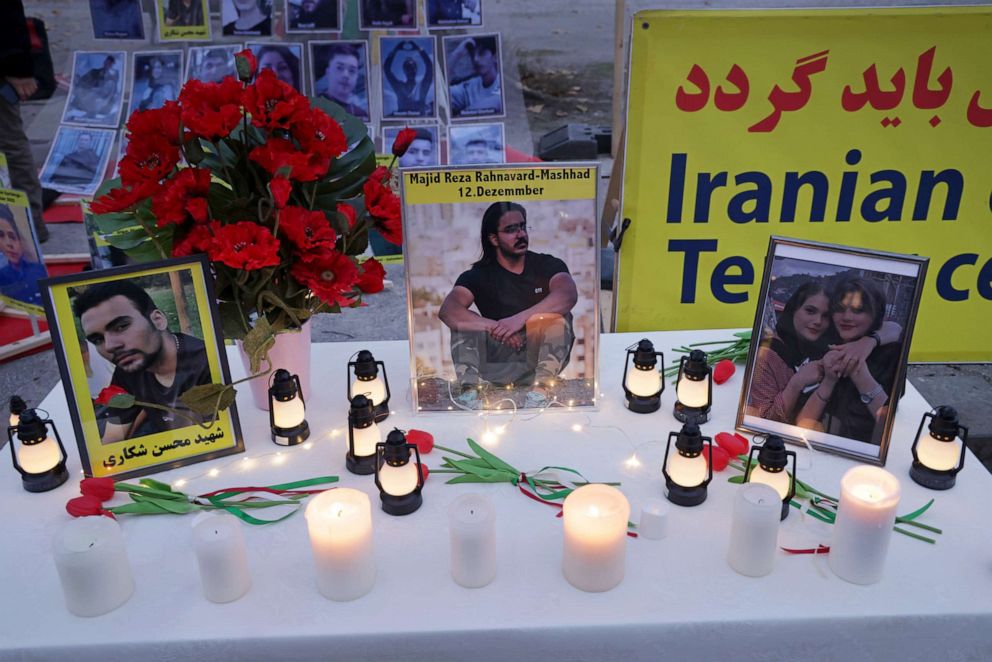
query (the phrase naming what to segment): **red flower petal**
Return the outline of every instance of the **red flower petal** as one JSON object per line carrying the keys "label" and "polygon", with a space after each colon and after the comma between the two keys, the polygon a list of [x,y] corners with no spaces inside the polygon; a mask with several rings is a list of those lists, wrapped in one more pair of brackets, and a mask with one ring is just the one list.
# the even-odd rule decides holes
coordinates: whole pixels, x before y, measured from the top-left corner
{"label": "red flower petal", "polygon": [[110,499],[115,495],[115,482],[112,478],[106,477],[100,477],[98,478],[84,478],[80,483],[80,490],[83,496],[91,496],[99,499],[101,503]]}
{"label": "red flower petal", "polygon": [[393,143],[391,150],[396,157],[402,157],[406,152],[416,137],[416,130],[408,127],[399,131]]}
{"label": "red flower petal", "polygon": [[433,450],[434,444],[434,439],[432,434],[422,430],[412,429],[407,431],[406,436],[407,442],[416,445],[420,454],[428,454]]}
{"label": "red flower petal", "polygon": [[[721,472],[727,467],[731,459],[730,454],[723,448],[719,446],[713,446],[712,450],[713,470],[715,472]],[[703,454],[704,459],[709,460],[708,452],[704,451]]]}
{"label": "red flower petal", "polygon": [[382,291],[384,288],[385,268],[374,258],[369,258],[360,264],[362,273],[358,280],[357,285],[360,290],[365,293],[376,293]]}
{"label": "red flower petal", "polygon": [[74,517],[78,517],[102,515],[106,515],[113,518],[113,514],[103,508],[101,500],[94,496],[90,495],[84,495],[69,500],[66,505],[66,511]]}
{"label": "red flower petal", "polygon": [[118,395],[126,395],[129,393],[120,386],[112,385],[102,389],[95,400],[95,404],[102,405],[108,405],[112,398]]}
{"label": "red flower petal", "polygon": [[733,362],[728,359],[725,359],[718,362],[714,368],[713,379],[716,384],[722,384],[728,380],[734,375],[736,368]]}
{"label": "red flower petal", "polygon": [[428,466],[421,464],[420,467],[422,478],[422,482],[426,482],[429,476],[430,471]]}
{"label": "red flower petal", "polygon": [[749,446],[748,441],[739,435],[725,432],[717,433],[715,438],[718,445],[733,456],[737,456],[748,452]]}

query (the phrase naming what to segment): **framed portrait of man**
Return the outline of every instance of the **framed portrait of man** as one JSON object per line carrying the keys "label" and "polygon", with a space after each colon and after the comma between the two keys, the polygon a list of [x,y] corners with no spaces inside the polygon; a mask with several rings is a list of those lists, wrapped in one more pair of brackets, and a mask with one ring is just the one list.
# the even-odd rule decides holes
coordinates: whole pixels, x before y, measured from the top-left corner
{"label": "framed portrait of man", "polygon": [[444,63],[451,117],[453,120],[503,117],[505,113],[505,98],[502,74],[501,41],[499,33],[443,36]]}
{"label": "framed portrait of man", "polygon": [[366,121],[370,120],[368,47],[366,41],[310,41],[311,63],[310,71],[312,96],[325,98],[339,105],[349,114]]}
{"label": "framed portrait of man", "polygon": [[208,0],[155,0],[159,38],[162,42],[175,41],[207,41],[211,40],[210,18],[208,4]]}
{"label": "framed portrait of man", "polygon": [[416,118],[436,117],[437,112],[434,82],[435,60],[435,37],[381,37],[380,42],[380,52],[382,56],[382,103],[383,119]]}
{"label": "framed portrait of man", "polygon": [[38,281],[47,278],[47,272],[35,233],[27,195],[21,191],[0,189],[0,302],[5,306],[38,316],[44,315]]}
{"label": "framed portrait of man", "polygon": [[272,20],[273,0],[221,0],[221,12],[222,32],[223,36],[241,36],[268,37],[272,35]]}
{"label": "framed portrait of man", "polygon": [[[436,123],[409,127],[415,130],[415,137],[403,155],[397,159],[397,165],[401,168],[436,166],[441,164],[440,153],[439,127]],[[392,126],[383,128],[382,142],[383,152],[388,154],[398,134],[405,127]]]}
{"label": "framed portrait of man", "polygon": [[209,46],[196,46],[188,48],[186,81],[195,79],[207,83],[218,83],[226,77],[230,76],[237,79],[235,56],[242,48],[242,44],[216,44]]}
{"label": "framed portrait of man", "polygon": [[93,52],[75,51],[73,58],[73,70],[70,87],[62,118],[62,123],[86,126],[117,128],[123,104],[126,55],[125,51],[105,51]]}
{"label": "framed portrait of man", "polygon": [[482,0],[426,0],[426,9],[428,29],[450,29],[462,27],[482,27]]}
{"label": "framed portrait of man", "polygon": [[496,164],[505,162],[505,146],[504,123],[478,123],[472,124],[449,125],[448,130],[448,142],[449,162],[453,165],[467,165]]}
{"label": "framed portrait of man", "polygon": [[417,30],[418,26],[417,4],[416,0],[359,0],[359,10],[360,26],[362,30],[389,29]]}
{"label": "framed portrait of man", "polygon": [[141,4],[140,0],[89,0],[91,20],[95,39],[138,40],[144,41],[145,37]]}
{"label": "framed portrait of man", "polygon": [[167,102],[177,100],[181,87],[184,73],[183,62],[183,51],[178,50],[135,52],[133,56],[132,73],[130,84],[130,99],[128,116],[138,110],[148,110],[160,108]]}
{"label": "framed portrait of man", "polygon": [[45,306],[85,474],[121,478],[143,475],[242,451],[244,446],[234,404],[215,417],[187,404],[192,388],[212,384],[230,384],[231,380],[217,315],[209,264],[203,256],[190,257],[56,277],[44,281]]}
{"label": "framed portrait of man", "polygon": [[895,410],[903,389],[910,346],[929,258],[833,245],[772,236],[765,265],[737,420],[739,430],[778,435],[788,440],[884,466]]}
{"label": "framed portrait of man", "polygon": [[115,134],[112,130],[61,126],[57,132],[41,171],[40,180],[43,186],[69,194],[92,195],[102,182],[112,150]]}
{"label": "framed portrait of man", "polygon": [[404,209],[404,243],[414,399],[418,411],[462,411],[530,409],[551,410],[594,406],[597,364],[599,269],[598,262],[596,164],[573,163],[566,166],[532,164],[483,169],[446,167],[405,170],[402,174]]}
{"label": "framed portrait of man", "polygon": [[340,16],[338,0],[285,0],[285,12],[287,28],[287,33],[303,33],[336,32],[340,30]]}

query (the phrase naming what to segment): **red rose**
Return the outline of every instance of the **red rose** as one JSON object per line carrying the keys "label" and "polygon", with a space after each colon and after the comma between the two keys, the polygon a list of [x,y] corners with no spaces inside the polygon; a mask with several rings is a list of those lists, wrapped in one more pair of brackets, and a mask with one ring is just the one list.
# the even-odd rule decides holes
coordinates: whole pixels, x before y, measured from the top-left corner
{"label": "red rose", "polygon": [[245,88],[242,96],[245,109],[248,113],[254,126],[271,130],[288,130],[299,114],[309,109],[309,101],[291,86],[281,81],[271,69],[264,69],[254,83]]}
{"label": "red rose", "polygon": [[349,296],[358,278],[358,269],[349,257],[337,251],[326,251],[308,256],[305,260],[297,261],[292,267],[290,272],[293,278],[310,288],[316,296],[328,305],[351,306],[355,301]]}
{"label": "red rose", "polygon": [[209,224],[201,225],[194,225],[185,235],[182,239],[173,243],[172,254],[173,257],[184,257],[195,254],[205,253],[209,254],[213,252],[213,247],[214,235],[220,227],[218,222],[214,221]]}
{"label": "red rose", "polygon": [[128,186],[135,186],[145,182],[152,181],[157,182],[170,175],[179,161],[180,155],[178,147],[163,136],[154,134],[142,136],[135,135],[131,138],[125,155],[121,161],[118,169],[122,183]]}
{"label": "red rose", "polygon": [[357,219],[357,214],[354,208],[350,204],[344,203],[338,203],[337,208],[336,207],[338,213],[345,217],[349,230],[355,226]]}
{"label": "red rose", "polygon": [[320,249],[330,250],[334,248],[337,237],[323,212],[309,210],[294,206],[289,206],[279,212],[279,231],[285,234],[293,244],[303,252],[308,252]]}
{"label": "red rose", "polygon": [[219,83],[205,83],[194,79],[185,84],[179,98],[182,109],[181,119],[184,125],[194,136],[204,138],[210,141],[216,141],[229,135],[242,119],[241,98],[242,89],[239,83],[231,77],[226,77]]}
{"label": "red rose", "polygon": [[280,261],[278,251],[280,244],[268,229],[250,221],[244,221],[218,227],[214,238],[211,260],[220,262],[235,269],[252,270],[279,265]]}
{"label": "red rose", "polygon": [[243,49],[235,54],[236,67],[240,81],[248,81],[254,76],[258,69],[257,59],[254,53],[249,49]]}
{"label": "red rose", "polygon": [[407,442],[416,445],[420,454],[428,454],[433,450],[434,444],[434,439],[432,434],[422,430],[412,429],[407,431],[406,436]]}
{"label": "red rose", "polygon": [[95,497],[102,502],[109,500],[115,495],[115,482],[112,478],[106,477],[100,478],[84,478],[80,483],[80,490],[82,495]]}
{"label": "red rose", "polygon": [[114,518],[114,515],[109,511],[104,509],[101,500],[94,496],[88,495],[84,495],[69,500],[66,505],[66,510],[72,517],[79,517],[101,515],[105,515]]}
{"label": "red rose", "polygon": [[248,157],[274,176],[284,168],[289,168],[288,177],[298,181],[314,181],[326,174],[329,164],[329,160],[318,153],[307,153],[297,150],[293,143],[287,139],[270,137],[264,145],[254,148]]}
{"label": "red rose", "polygon": [[374,258],[370,258],[361,263],[361,274],[357,282],[357,286],[362,292],[370,294],[380,292],[385,288],[383,282],[386,273],[384,267]]}
{"label": "red rose", "polygon": [[716,434],[715,439],[718,445],[724,449],[733,456],[737,456],[748,453],[749,445],[745,438],[735,433],[734,434],[723,432]]}
{"label": "red rose", "polygon": [[[713,472],[721,472],[728,466],[732,456],[723,448],[719,446],[713,446],[712,448]],[[703,454],[704,460],[709,461],[709,453],[704,450]]]}
{"label": "red rose", "polygon": [[416,130],[408,127],[399,131],[392,145],[392,154],[397,157],[402,157],[406,152],[416,137]]}
{"label": "red rose", "polygon": [[323,111],[318,108],[311,108],[298,114],[291,129],[292,135],[300,145],[300,149],[304,152],[320,155],[323,159],[324,170],[319,175],[326,173],[331,160],[343,154],[348,148],[347,140],[343,130],[337,122]]}
{"label": "red rose", "polygon": [[126,127],[132,139],[156,136],[166,139],[177,148],[182,141],[180,134],[180,127],[181,109],[175,101],[168,101],[161,108],[135,111],[127,120]]}
{"label": "red rose", "polygon": [[383,184],[391,179],[392,172],[384,166],[377,166],[369,176],[369,180],[378,183]]}
{"label": "red rose", "polygon": [[268,186],[276,208],[281,209],[285,207],[287,203],[292,190],[292,185],[289,180],[281,176],[276,176],[270,181]]}
{"label": "red rose", "polygon": [[120,395],[129,395],[129,393],[122,387],[115,385],[110,385],[110,386],[103,388],[98,395],[94,402],[99,405],[108,405],[113,397]]}
{"label": "red rose", "polygon": [[206,199],[209,189],[211,174],[209,170],[198,168],[185,168],[165,183],[164,187],[153,197],[152,208],[158,227],[164,227],[169,223],[182,224],[189,220],[202,224],[209,221],[209,211]]}
{"label": "red rose", "polygon": [[134,207],[148,198],[158,189],[158,183],[154,181],[148,181],[129,187],[122,186],[111,190],[106,194],[93,200],[90,205],[90,211],[94,214],[102,214],[126,211]]}
{"label": "red rose", "polygon": [[731,378],[734,374],[736,370],[734,363],[728,359],[723,359],[715,365],[713,375],[713,380],[717,385],[722,384]]}

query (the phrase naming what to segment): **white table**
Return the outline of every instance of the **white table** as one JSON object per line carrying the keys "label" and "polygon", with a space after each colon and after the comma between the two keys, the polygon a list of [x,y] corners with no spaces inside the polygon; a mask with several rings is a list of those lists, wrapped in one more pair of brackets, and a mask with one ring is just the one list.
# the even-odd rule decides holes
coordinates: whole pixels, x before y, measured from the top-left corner
{"label": "white table", "polygon": [[[570,660],[689,660],[731,658],[739,660],[988,660],[992,655],[992,551],[987,500],[992,491],[992,476],[970,455],[953,491],[929,492],[908,479],[911,442],[926,403],[911,385],[901,403],[886,467],[903,482],[902,514],[935,497],[937,502],[922,520],[946,531],[935,547],[894,534],[884,580],[873,586],[854,586],[832,575],[823,557],[781,555],[772,574],[759,580],[736,575],[724,561],[734,486],[726,481],[733,470],[715,476],[707,502],[696,508],[672,507],[669,536],[663,541],[629,540],[626,580],[610,593],[588,594],[573,588],[561,575],[561,522],[554,509],[532,502],[507,485],[445,485],[438,474],[425,487],[424,506],[412,516],[394,518],[380,512],[372,478],[353,476],[344,469],[346,409],[343,363],[358,349],[365,346],[386,363],[395,395],[388,425],[431,430],[439,443],[463,449],[466,435],[479,440],[486,425],[508,424],[508,416],[484,419],[472,414],[412,415],[407,384],[408,344],[404,342],[314,344],[314,383],[324,390],[312,396],[308,414],[316,445],[286,450],[278,467],[269,455],[244,472],[241,455],[157,475],[160,480],[189,479],[183,491],[197,493],[241,483],[269,484],[327,474],[341,475],[341,485],[365,490],[373,500],[378,581],[370,594],[352,603],[333,603],[317,593],[303,513],[275,526],[245,527],[254,586],[242,600],[224,605],[210,604],[201,595],[190,531],[191,515],[121,518],[136,581],[135,595],[120,610],[92,619],[73,617],[64,607],[50,548],[52,536],[69,519],[62,506],[78,491],[75,479],[49,494],[26,494],[7,458],[0,472],[5,529],[0,546],[0,659],[77,660],[304,660],[317,659],[462,660],[565,659]],[[689,342],[726,338],[728,331],[604,335],[602,339],[599,411],[546,413],[532,420],[512,422],[493,450],[516,467],[529,471],[551,463],[574,467],[593,480],[620,480],[636,514],[643,499],[662,496],[660,465],[667,433],[678,426],[671,415],[674,388],[665,389],[662,410],[647,416],[625,411],[620,383],[625,347],[647,334],[672,362],[670,348]],[[446,507],[468,490],[486,493],[496,502],[500,570],[493,584],[475,591],[457,586],[449,576]],[[811,460],[800,451],[800,478],[827,492],[837,493],[840,477],[853,461],[819,453]],[[270,443],[266,418],[243,393],[238,398],[248,457],[258,457],[279,450]],[[732,430],[743,370],[714,390],[714,420],[703,427],[706,435]],[[793,512],[784,524],[779,542],[787,546],[814,547],[824,529]],[[71,444],[71,427],[61,386],[42,403]],[[642,467],[630,470],[625,463],[636,445]],[[69,466],[74,477],[81,471],[73,448]],[[431,467],[441,463],[438,451],[424,458]]]}

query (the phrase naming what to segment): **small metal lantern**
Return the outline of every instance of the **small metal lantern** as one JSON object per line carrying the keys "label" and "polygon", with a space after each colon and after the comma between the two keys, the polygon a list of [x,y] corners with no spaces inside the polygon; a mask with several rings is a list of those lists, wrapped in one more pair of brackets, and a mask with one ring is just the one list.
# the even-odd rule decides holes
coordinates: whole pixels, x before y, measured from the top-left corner
{"label": "small metal lantern", "polygon": [[272,441],[278,445],[291,446],[303,443],[309,437],[310,431],[305,416],[305,403],[299,377],[283,369],[277,369],[274,373],[268,392],[271,435]]}
{"label": "small metal lantern", "polygon": [[348,398],[350,402],[353,397],[359,394],[365,394],[372,402],[375,421],[381,424],[389,415],[390,386],[383,361],[377,361],[369,350],[360,350],[355,361],[350,361],[347,368]]}
{"label": "small metal lantern", "polygon": [[[782,501],[781,521],[788,516],[790,509],[790,503],[795,494],[796,480],[796,451],[786,450],[784,439],[776,435],[769,435],[761,446],[753,445],[750,451],[745,469],[745,482],[764,483],[775,489]],[[787,470],[790,455],[792,459],[792,470],[791,475]],[[755,456],[757,452],[757,463],[755,463]]]}
{"label": "small metal lantern", "polygon": [[381,433],[374,419],[372,401],[363,394],[358,394],[351,399],[351,404],[348,415],[348,424],[349,442],[346,457],[346,467],[352,473],[360,475],[369,475],[375,473],[376,465],[376,447],[381,441]]}
{"label": "small metal lantern", "polygon": [[9,426],[18,426],[20,417],[28,408],[24,400],[17,394],[11,396],[9,403],[9,410],[10,414],[9,421]]}
{"label": "small metal lantern", "polygon": [[[662,377],[664,370],[664,360],[663,353],[655,350],[650,339],[642,339],[637,344],[636,349],[628,347],[622,384],[625,394],[625,404],[629,410],[638,413],[652,413],[660,408],[662,394],[665,386]],[[629,370],[632,362],[634,370]]]}
{"label": "small metal lantern", "polygon": [[922,418],[912,449],[913,461],[910,471],[911,478],[917,483],[930,489],[939,490],[949,489],[955,485],[957,473],[963,468],[966,454],[965,450],[968,436],[968,428],[960,424],[956,410],[949,406],[938,406],[934,411],[925,413]]}
{"label": "small metal lantern", "polygon": [[[19,415],[19,425],[8,427],[8,440],[14,467],[21,475],[24,489],[30,492],[42,492],[51,490],[66,482],[69,476],[66,466],[67,455],[55,425],[50,419],[41,419],[35,409],[28,409]],[[15,435],[20,443],[15,443]],[[48,426],[52,429],[49,435]]]}
{"label": "small metal lantern", "polygon": [[677,400],[674,406],[674,417],[681,422],[695,421],[699,425],[709,420],[710,410],[712,402],[712,369],[707,363],[707,354],[701,350],[696,349],[680,359],[676,390]]}
{"label": "small metal lantern", "polygon": [[375,483],[380,492],[382,510],[391,515],[405,515],[416,511],[422,504],[422,496],[423,478],[420,455],[416,445],[407,443],[404,433],[397,428],[388,434],[385,442],[381,442],[376,445]]}
{"label": "small metal lantern", "polygon": [[[665,478],[668,500],[680,506],[694,506],[703,503],[707,496],[707,485],[712,481],[712,440],[708,437],[702,436],[696,422],[691,421],[684,424],[679,432],[673,431],[669,434],[662,471]],[[675,438],[675,454],[670,454],[673,438]],[[708,449],[709,455],[708,461],[702,454],[704,449]]]}

